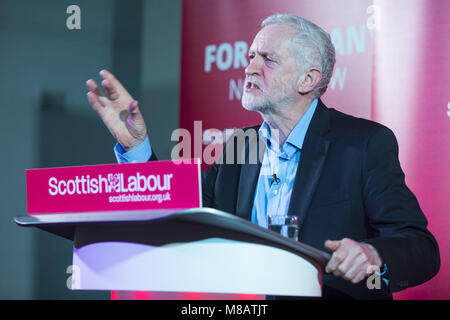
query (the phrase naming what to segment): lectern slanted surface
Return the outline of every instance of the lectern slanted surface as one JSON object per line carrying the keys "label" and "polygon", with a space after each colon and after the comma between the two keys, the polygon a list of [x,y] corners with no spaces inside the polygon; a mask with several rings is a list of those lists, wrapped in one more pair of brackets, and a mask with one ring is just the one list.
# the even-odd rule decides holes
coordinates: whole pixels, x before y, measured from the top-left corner
{"label": "lectern slanted surface", "polygon": [[[69,213],[41,215],[26,215],[15,217],[15,222],[19,225],[25,227],[36,227],[74,241],[77,228],[81,231],[84,227],[95,228],[96,232],[89,232],[90,236],[101,235],[100,230],[107,230],[111,228],[117,230],[124,230],[126,226],[138,229],[143,229],[145,233],[144,237],[153,238],[152,233],[145,230],[150,230],[152,225],[159,225],[169,223],[189,223],[189,226],[196,225],[214,226],[223,231],[236,232],[253,238],[255,242],[268,241],[275,245],[281,246],[285,249],[294,250],[297,254],[302,254],[313,260],[320,268],[324,268],[330,257],[329,254],[307,245],[297,242],[265,229],[234,215],[211,208],[193,208],[181,211],[173,210],[131,211],[126,211]],[[175,237],[195,233],[186,231],[170,234]],[[219,234],[214,234],[214,230],[210,229],[212,234],[210,237],[217,237]],[[79,239],[76,241],[88,241]]]}

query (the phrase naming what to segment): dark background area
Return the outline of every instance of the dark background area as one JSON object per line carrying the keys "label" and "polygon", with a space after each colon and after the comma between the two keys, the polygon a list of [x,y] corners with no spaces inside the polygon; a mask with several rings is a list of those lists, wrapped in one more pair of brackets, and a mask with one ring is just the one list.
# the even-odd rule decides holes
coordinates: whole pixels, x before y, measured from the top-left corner
{"label": "dark background area", "polygon": [[[42,231],[18,227],[13,220],[14,216],[26,214],[26,194],[25,169],[36,168],[112,163],[116,161],[113,151],[115,142],[87,101],[85,83],[90,77],[100,83],[99,70],[106,69],[111,70],[138,101],[148,124],[152,146],[160,158],[170,158],[170,134],[178,125],[178,93],[181,10],[181,0],[162,1],[152,0],[41,1],[1,0],[0,5],[0,134],[1,140],[0,171],[0,299],[110,299],[109,292],[79,292],[66,289],[67,268],[72,262],[72,242]],[[81,30],[70,30],[66,27],[67,7],[74,4],[81,8]]]}

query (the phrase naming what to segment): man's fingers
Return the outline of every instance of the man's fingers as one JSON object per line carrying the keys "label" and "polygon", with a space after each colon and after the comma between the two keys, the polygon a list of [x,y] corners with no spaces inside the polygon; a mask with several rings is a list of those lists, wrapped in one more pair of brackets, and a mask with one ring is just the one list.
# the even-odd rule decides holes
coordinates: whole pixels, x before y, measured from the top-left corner
{"label": "man's fingers", "polygon": [[109,77],[109,79],[114,78],[114,75],[112,73],[107,70],[104,69],[99,72],[100,76],[104,79],[108,79]]}
{"label": "man's fingers", "polygon": [[104,95],[102,91],[100,89],[95,81],[91,79],[89,79],[86,83],[88,89],[93,93],[99,97],[104,97]]}
{"label": "man's fingers", "polygon": [[343,261],[343,253],[342,251],[338,253],[337,254],[337,250],[340,246],[340,241],[336,241],[328,240],[326,241],[325,242],[325,247],[329,249],[334,252],[325,269],[326,273],[331,273],[335,272],[340,263]]}
{"label": "man's fingers", "polygon": [[357,275],[352,278],[354,279],[351,279],[351,281],[353,284],[357,284],[358,283],[365,278],[365,273],[364,271],[360,271]]}
{"label": "man's fingers", "polygon": [[[335,274],[337,276],[341,276],[345,273],[345,269],[342,268],[346,265],[340,266],[347,258],[347,257],[351,248],[350,244],[352,243],[351,240],[344,238],[344,239],[337,241],[328,240],[325,242],[325,246],[334,252],[330,260],[327,265],[325,270],[326,272]],[[341,266],[340,270],[338,268]]]}
{"label": "man's fingers", "polygon": [[339,256],[338,256],[334,253],[328,263],[325,269],[326,272],[329,273],[333,273],[337,270],[338,266],[342,263],[343,260],[344,259]]}
{"label": "man's fingers", "polygon": [[102,83],[102,85],[106,92],[108,96],[111,100],[115,100],[119,99],[120,95],[117,88],[116,88],[111,80],[103,80]]}
{"label": "man's fingers", "polygon": [[[107,90],[113,90],[112,94],[115,95],[119,95],[127,92],[125,88],[122,85],[115,77],[113,74],[106,70],[102,70],[101,72],[100,70],[100,76],[105,80],[102,83],[111,99],[117,99],[117,97],[112,98],[110,94]],[[106,83],[106,88],[105,86],[103,83]]]}
{"label": "man's fingers", "polygon": [[97,94],[91,91],[87,93],[87,95],[90,105],[99,113],[101,112],[103,108],[103,104],[100,101],[100,99]]}
{"label": "man's fingers", "polygon": [[368,276],[375,270],[377,270],[378,266],[371,266],[372,261],[377,260],[373,258],[373,252],[378,253],[374,250],[369,250],[370,248],[365,244],[361,244],[350,239],[346,238],[339,241],[335,241],[327,240],[324,245],[331,250],[334,251],[325,269],[326,272],[342,278],[356,284]]}
{"label": "man's fingers", "polygon": [[339,266],[345,259],[347,253],[343,250],[338,250],[334,252],[331,258],[326,267],[325,271],[328,273],[333,273],[337,271]]}
{"label": "man's fingers", "polygon": [[340,247],[341,241],[337,241],[327,240],[325,243],[325,247],[326,247],[332,251],[335,251]]}
{"label": "man's fingers", "polygon": [[344,280],[353,280],[358,274],[362,272],[365,274],[365,270],[367,269],[366,264],[366,259],[364,255],[360,254],[356,256],[352,259],[346,259],[348,260],[347,264],[342,267],[346,270],[343,276]]}

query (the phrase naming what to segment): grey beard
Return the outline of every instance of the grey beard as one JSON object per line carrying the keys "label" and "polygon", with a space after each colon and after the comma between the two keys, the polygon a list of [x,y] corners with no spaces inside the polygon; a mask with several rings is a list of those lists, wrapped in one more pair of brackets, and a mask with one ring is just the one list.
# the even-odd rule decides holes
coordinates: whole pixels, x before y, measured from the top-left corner
{"label": "grey beard", "polygon": [[242,103],[243,107],[247,110],[252,111],[256,111],[266,115],[278,115],[278,116],[282,114],[281,110],[288,108],[289,105],[292,104],[294,99],[289,97],[287,97],[276,103],[274,103],[271,101],[264,100],[260,105],[254,106],[248,108]]}
{"label": "grey beard", "polygon": [[267,103],[267,102],[260,105],[249,108],[245,108],[248,110],[255,111],[259,112],[263,114],[272,114],[277,113],[277,109],[275,105],[271,103]]}

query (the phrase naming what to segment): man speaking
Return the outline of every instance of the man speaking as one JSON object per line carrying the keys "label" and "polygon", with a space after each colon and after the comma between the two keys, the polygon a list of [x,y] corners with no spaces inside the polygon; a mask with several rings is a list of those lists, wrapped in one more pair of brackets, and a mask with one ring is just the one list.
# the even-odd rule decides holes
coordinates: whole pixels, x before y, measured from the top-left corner
{"label": "man speaking", "polygon": [[[333,252],[323,278],[323,298],[392,299],[392,293],[427,281],[438,272],[440,265],[439,249],[434,236],[426,229],[427,221],[415,197],[406,185],[398,157],[397,141],[391,130],[374,122],[350,116],[325,106],[320,99],[326,90],[332,74],[335,61],[335,51],[329,35],[319,27],[305,19],[294,15],[276,14],[265,19],[249,50],[242,104],[245,109],[258,112],[263,118],[263,124],[255,128],[259,131],[255,143],[263,142],[263,159],[255,164],[232,162],[216,163],[202,174],[203,205],[230,212],[266,228],[268,214],[297,215],[300,224],[299,241],[322,250],[326,248]],[[93,79],[87,81],[88,100],[118,142],[114,150],[119,162],[145,161],[157,159],[151,148],[145,123],[136,102],[112,74],[104,69],[101,73],[105,96]],[[376,269],[381,272],[384,280],[382,289],[369,289],[364,280]],[[271,193],[272,184],[269,180],[273,174],[280,186],[275,194]],[[243,153],[250,151],[253,141],[239,146]],[[273,168],[270,176],[263,168]]]}

